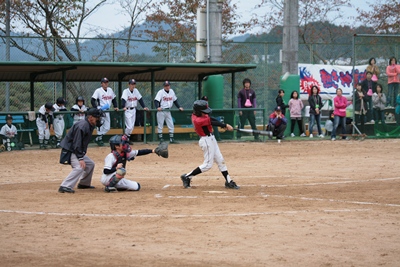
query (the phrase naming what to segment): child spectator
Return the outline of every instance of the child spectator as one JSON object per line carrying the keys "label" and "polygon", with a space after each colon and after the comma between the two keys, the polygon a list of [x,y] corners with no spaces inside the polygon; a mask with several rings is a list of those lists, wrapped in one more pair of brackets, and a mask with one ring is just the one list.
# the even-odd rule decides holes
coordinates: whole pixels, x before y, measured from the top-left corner
{"label": "child spectator", "polygon": [[282,115],[282,110],[280,106],[277,106],[274,112],[270,114],[269,119],[269,123],[267,127],[267,131],[272,131],[274,136],[279,140],[284,138],[284,132],[287,126],[287,120],[283,114]]}
{"label": "child spectator", "polygon": [[78,96],[74,105],[72,106],[71,111],[75,111],[78,113],[73,114],[73,122],[74,124],[77,122],[85,119],[85,112],[87,111],[87,107],[85,105],[85,101],[83,97],[82,96]]}
{"label": "child spectator", "polygon": [[367,103],[369,102],[370,98],[367,94],[362,88],[362,87],[361,83],[357,83],[356,88],[354,99],[355,99],[354,111],[355,115],[355,121],[357,125],[361,125],[360,129],[362,133],[365,133],[365,128],[364,124],[366,115],[368,110],[368,106]]}
{"label": "child spectator", "polygon": [[372,96],[373,108],[374,116],[375,120],[375,124],[376,128],[379,123],[380,120],[382,125],[384,131],[386,132],[387,131],[385,121],[385,117],[386,97],[384,93],[383,94],[383,89],[381,84],[377,84],[376,91]]}
{"label": "child spectator", "polygon": [[36,124],[38,129],[38,135],[40,147],[40,149],[47,149],[48,144],[50,136],[50,131],[53,127],[53,116],[54,108],[52,104],[53,103],[48,102],[40,107],[38,112],[39,112],[38,116],[36,120]]}
{"label": "child spectator", "polygon": [[320,138],[324,138],[324,135],[322,134],[321,123],[321,110],[320,110],[323,106],[322,99],[320,95],[319,96],[319,91],[318,87],[314,85],[311,89],[311,94],[308,99],[308,100],[310,108],[309,114],[310,112],[310,120],[309,129],[310,133],[308,137],[313,138],[313,128],[316,121],[317,125],[318,131],[318,135]]}
{"label": "child spectator", "polygon": [[284,116],[285,116],[286,107],[287,109],[289,106],[285,104],[283,99],[285,92],[283,89],[280,89],[278,92],[278,96],[276,98],[276,102],[277,106],[281,107],[281,111]]}
{"label": "child spectator", "polygon": [[334,99],[334,113],[333,111],[334,117],[334,122],[333,129],[331,135],[331,140],[334,141],[336,140],[336,132],[337,128],[340,124],[342,128],[342,135],[343,133],[342,139],[349,139],[343,134],[346,134],[346,115],[347,101],[346,97],[342,96],[342,90],[343,89],[339,88],[335,90],[337,95]]}
{"label": "child spectator", "polygon": [[301,134],[300,137],[304,137],[307,135],[304,133],[303,126],[302,114],[301,113],[304,106],[302,100],[299,99],[299,95],[297,91],[293,91],[291,94],[291,98],[289,101],[289,107],[291,122],[291,137],[295,137],[294,130],[295,125],[297,120],[298,127]]}

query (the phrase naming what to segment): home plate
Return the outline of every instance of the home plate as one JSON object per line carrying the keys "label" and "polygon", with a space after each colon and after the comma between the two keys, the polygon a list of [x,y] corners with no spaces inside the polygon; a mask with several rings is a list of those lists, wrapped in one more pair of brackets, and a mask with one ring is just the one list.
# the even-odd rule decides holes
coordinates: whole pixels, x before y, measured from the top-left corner
{"label": "home plate", "polygon": [[217,194],[228,193],[225,191],[202,191],[204,192],[213,194]]}

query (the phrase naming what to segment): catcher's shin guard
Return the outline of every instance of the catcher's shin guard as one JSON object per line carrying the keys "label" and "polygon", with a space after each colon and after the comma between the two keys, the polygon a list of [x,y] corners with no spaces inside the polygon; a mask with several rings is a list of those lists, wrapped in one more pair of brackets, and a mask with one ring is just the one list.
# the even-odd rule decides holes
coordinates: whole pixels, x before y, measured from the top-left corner
{"label": "catcher's shin guard", "polygon": [[105,191],[108,192],[113,192],[117,191],[115,187],[122,178],[120,179],[117,178],[115,174],[110,178],[110,179],[108,183],[105,188]]}

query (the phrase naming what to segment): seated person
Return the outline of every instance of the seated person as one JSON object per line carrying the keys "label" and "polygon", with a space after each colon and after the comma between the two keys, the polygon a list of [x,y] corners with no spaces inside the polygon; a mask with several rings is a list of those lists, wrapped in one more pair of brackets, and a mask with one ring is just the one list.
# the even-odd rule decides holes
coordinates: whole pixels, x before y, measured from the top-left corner
{"label": "seated person", "polygon": [[269,119],[269,123],[267,127],[267,131],[271,131],[273,132],[273,136],[276,136],[276,139],[283,139],[284,132],[287,126],[287,119],[282,113],[282,108],[279,106],[277,106],[272,114],[270,114]]}
{"label": "seated person", "polygon": [[2,142],[5,147],[6,150],[9,151],[16,149],[22,149],[24,148],[23,144],[18,142],[17,135],[17,128],[12,124],[13,120],[12,115],[8,114],[6,117],[6,123],[0,130],[0,136],[3,141]]}

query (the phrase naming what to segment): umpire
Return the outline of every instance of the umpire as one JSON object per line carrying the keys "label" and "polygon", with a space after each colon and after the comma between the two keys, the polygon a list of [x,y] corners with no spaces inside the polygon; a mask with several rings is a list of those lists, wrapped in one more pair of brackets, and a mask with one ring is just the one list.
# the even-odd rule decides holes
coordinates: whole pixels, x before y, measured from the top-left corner
{"label": "umpire", "polygon": [[92,108],[87,111],[87,116],[85,120],[82,120],[74,124],[61,142],[60,145],[62,149],[60,159],[60,163],[64,164],[67,163],[71,165],[72,170],[68,176],[63,181],[58,191],[60,193],[75,193],[73,189],[78,181],[80,179],[77,189],[94,189],[94,186],[91,186],[91,182],[95,165],[95,164],[86,154],[87,149],[92,137],[92,133],[95,127],[100,127],[102,123],[102,118],[106,116],[101,109]]}

